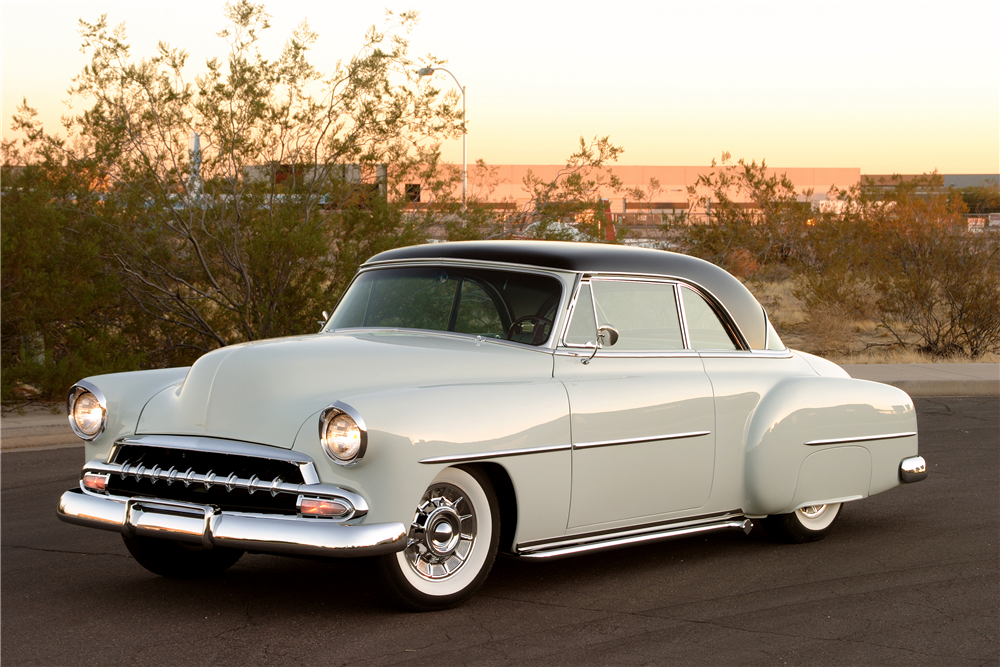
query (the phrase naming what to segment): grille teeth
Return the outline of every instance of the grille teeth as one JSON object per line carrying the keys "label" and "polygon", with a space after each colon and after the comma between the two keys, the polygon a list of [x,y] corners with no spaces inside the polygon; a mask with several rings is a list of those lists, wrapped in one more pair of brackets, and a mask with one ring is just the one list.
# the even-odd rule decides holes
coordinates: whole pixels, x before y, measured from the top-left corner
{"label": "grille teeth", "polygon": [[300,491],[298,484],[285,482],[280,475],[272,480],[265,480],[254,474],[247,478],[241,478],[235,472],[223,477],[211,470],[204,474],[197,473],[192,467],[181,474],[173,465],[167,470],[156,464],[150,469],[143,465],[132,465],[127,461],[121,464],[119,475],[122,480],[131,477],[137,481],[148,480],[152,485],[161,479],[169,485],[176,481],[182,482],[186,488],[193,484],[200,484],[207,490],[217,486],[225,488],[228,493],[236,489],[245,490],[251,495],[258,491],[269,492],[273,498],[283,493],[297,495]]}

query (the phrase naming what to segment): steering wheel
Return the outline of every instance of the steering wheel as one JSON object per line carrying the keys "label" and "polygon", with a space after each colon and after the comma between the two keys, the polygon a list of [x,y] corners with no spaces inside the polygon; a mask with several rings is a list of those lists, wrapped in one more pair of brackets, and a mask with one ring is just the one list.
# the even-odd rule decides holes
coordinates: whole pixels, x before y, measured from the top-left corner
{"label": "steering wheel", "polygon": [[536,345],[540,344],[544,338],[545,325],[552,326],[552,320],[543,317],[532,315],[525,315],[514,320],[508,330],[506,338],[510,341],[514,341],[514,336],[520,333],[527,333],[519,331],[520,325],[525,322],[535,322],[536,324],[532,333],[532,338],[529,344]]}

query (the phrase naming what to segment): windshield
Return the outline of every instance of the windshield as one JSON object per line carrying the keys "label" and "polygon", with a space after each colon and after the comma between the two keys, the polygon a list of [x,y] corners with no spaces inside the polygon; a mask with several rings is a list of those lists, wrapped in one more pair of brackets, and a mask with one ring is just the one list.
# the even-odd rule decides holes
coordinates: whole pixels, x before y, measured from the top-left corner
{"label": "windshield", "polygon": [[562,290],[560,281],[550,276],[519,272],[450,267],[389,268],[367,271],[356,278],[338,305],[326,329],[357,328],[406,328],[463,333],[542,346],[549,338]]}

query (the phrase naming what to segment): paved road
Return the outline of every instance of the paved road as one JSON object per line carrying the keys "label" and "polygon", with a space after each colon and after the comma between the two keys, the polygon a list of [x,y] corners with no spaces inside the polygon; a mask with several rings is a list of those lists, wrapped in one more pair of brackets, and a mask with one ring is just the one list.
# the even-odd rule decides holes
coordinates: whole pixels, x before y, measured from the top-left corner
{"label": "paved road", "polygon": [[55,498],[76,481],[82,448],[2,454],[2,665],[153,665],[524,664],[997,665],[1000,661],[1000,404],[996,398],[917,399],[923,453],[932,471],[929,479],[847,506],[829,538],[811,545],[776,545],[759,534],[722,534],[549,563],[500,560],[480,594],[462,608],[434,614],[408,615],[386,608],[369,594],[364,566],[349,561],[341,565],[250,555],[219,579],[199,582],[170,581],[149,575],[130,559],[117,535],[70,526],[55,519]]}

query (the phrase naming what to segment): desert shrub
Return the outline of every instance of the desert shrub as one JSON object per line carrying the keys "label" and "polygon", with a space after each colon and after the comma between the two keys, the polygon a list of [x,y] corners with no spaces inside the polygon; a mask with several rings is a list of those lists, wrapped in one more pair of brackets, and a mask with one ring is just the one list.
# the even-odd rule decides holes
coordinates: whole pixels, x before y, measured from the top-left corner
{"label": "desert shrub", "polygon": [[883,184],[868,182],[841,194],[843,211],[822,216],[808,234],[809,252],[804,262],[805,280],[801,293],[811,314],[834,307],[852,318],[871,320],[889,334],[893,345],[914,347],[937,356],[966,355],[975,358],[1000,348],[1000,251],[1000,236],[993,234],[970,235],[964,219],[965,204],[942,191],[940,176],[933,175],[908,181],[896,177],[887,192]]}

